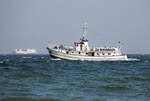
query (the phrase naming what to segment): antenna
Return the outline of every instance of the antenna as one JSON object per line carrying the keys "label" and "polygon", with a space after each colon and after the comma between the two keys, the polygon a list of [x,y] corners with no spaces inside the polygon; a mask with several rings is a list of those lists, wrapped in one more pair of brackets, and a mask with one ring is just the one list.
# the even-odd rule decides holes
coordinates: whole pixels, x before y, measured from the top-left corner
{"label": "antenna", "polygon": [[82,40],[83,41],[87,41],[86,36],[86,34],[87,30],[86,32],[87,28],[87,23],[84,23],[82,26],[83,31],[82,35],[83,33],[81,41]]}

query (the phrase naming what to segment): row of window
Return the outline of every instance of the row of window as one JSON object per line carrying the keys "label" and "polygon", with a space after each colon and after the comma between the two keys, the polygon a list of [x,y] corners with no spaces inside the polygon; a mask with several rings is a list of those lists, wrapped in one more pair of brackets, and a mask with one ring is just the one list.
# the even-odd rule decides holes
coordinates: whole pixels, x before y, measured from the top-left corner
{"label": "row of window", "polygon": [[97,53],[97,55],[109,55],[113,55],[111,53],[107,53],[107,54],[106,53],[102,53],[102,54]]}
{"label": "row of window", "polygon": [[96,49],[96,51],[115,51],[115,49]]}
{"label": "row of window", "polygon": [[[102,55],[114,55],[116,53],[111,54],[113,53],[97,53],[95,54],[93,51],[93,57],[95,55],[99,56]],[[69,54],[69,51],[65,52],[68,54]],[[78,54],[81,54],[81,52],[78,52]],[[88,55],[88,53],[85,54]],[[74,53],[73,51],[72,53]]]}

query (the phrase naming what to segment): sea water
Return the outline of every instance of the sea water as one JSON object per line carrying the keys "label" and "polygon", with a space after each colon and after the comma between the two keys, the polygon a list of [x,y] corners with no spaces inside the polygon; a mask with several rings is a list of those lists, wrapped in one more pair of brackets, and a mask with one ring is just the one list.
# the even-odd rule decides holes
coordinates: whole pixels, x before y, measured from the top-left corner
{"label": "sea water", "polygon": [[150,55],[127,55],[131,58],[136,58],[141,60],[138,61],[97,61],[75,61],[59,60],[55,60],[51,59],[48,55],[0,55],[0,101],[150,101]]}

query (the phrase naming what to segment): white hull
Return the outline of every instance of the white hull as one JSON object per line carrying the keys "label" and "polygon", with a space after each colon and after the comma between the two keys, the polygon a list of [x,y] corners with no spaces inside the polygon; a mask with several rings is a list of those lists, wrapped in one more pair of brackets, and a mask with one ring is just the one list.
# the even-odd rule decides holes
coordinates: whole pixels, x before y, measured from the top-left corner
{"label": "white hull", "polygon": [[50,56],[62,59],[69,60],[81,60],[96,61],[127,61],[128,59],[126,55],[111,56],[90,56],[78,55],[68,54],[54,50],[55,49],[49,49]]}

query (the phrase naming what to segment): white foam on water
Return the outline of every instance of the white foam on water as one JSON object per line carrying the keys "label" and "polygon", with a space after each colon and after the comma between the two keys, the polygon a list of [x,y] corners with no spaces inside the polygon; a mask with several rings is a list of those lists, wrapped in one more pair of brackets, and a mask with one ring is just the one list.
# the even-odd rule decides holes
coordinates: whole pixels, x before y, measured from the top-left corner
{"label": "white foam on water", "polygon": [[22,58],[33,58],[31,57],[27,57],[23,56]]}
{"label": "white foam on water", "polygon": [[128,59],[124,61],[140,61],[140,59],[134,58],[128,58]]}
{"label": "white foam on water", "polygon": [[55,58],[51,58],[51,60],[63,60],[59,58],[53,59]]}
{"label": "white foam on water", "polygon": [[46,57],[41,57],[41,59],[44,59]]}
{"label": "white foam on water", "polygon": [[5,62],[4,61],[0,61],[1,64]]}
{"label": "white foam on water", "polygon": [[7,60],[3,60],[9,62],[11,60],[9,59],[5,59]]}

